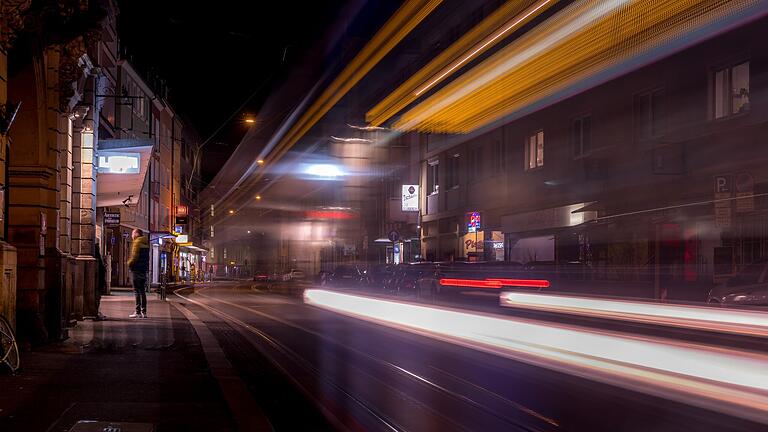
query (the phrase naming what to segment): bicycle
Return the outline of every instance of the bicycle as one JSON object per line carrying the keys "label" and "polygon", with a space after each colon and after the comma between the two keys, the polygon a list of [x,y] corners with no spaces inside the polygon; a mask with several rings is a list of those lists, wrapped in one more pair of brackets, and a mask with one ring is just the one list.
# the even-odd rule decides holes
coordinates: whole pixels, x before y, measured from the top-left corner
{"label": "bicycle", "polygon": [[0,363],[5,363],[10,368],[11,372],[16,372],[20,366],[20,360],[18,346],[14,334],[10,325],[6,319],[0,314]]}

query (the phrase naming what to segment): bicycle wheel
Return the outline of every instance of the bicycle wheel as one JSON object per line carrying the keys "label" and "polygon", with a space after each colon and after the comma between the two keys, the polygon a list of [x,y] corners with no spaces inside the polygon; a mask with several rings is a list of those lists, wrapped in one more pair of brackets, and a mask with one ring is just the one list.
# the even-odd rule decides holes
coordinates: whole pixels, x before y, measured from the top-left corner
{"label": "bicycle wheel", "polygon": [[20,361],[18,349],[15,338],[10,325],[4,317],[0,316],[0,360],[8,365],[13,373],[18,370],[20,366]]}

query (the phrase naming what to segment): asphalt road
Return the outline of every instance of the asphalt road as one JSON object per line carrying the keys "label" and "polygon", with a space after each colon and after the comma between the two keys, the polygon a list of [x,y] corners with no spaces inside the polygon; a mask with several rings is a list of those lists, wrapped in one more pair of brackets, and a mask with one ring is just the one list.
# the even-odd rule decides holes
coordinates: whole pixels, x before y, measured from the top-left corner
{"label": "asphalt road", "polygon": [[173,298],[198,315],[212,331],[244,381],[248,383],[276,430],[314,429],[437,431],[467,430],[486,431],[535,430],[602,431],[755,431],[767,426],[701,408],[555,371],[405,331],[342,315],[306,304],[298,297],[276,294],[256,289],[248,282],[229,282],[179,291],[180,297]]}

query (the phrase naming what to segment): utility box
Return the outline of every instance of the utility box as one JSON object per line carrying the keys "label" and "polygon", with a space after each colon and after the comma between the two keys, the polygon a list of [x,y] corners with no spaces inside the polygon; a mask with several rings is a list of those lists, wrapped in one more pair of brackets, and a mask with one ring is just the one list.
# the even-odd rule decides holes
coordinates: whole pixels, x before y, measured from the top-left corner
{"label": "utility box", "polygon": [[88,420],[80,420],[70,430],[69,432],[154,432],[155,428],[153,424],[147,423],[137,423],[111,422]]}

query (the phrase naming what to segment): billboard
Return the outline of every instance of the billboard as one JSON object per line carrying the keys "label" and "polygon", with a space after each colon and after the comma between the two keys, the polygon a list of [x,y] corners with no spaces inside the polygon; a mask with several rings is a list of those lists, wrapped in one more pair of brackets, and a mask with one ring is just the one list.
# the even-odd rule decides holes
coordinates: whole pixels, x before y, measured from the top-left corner
{"label": "billboard", "polygon": [[404,212],[419,212],[419,185],[402,185],[402,203],[401,210]]}

